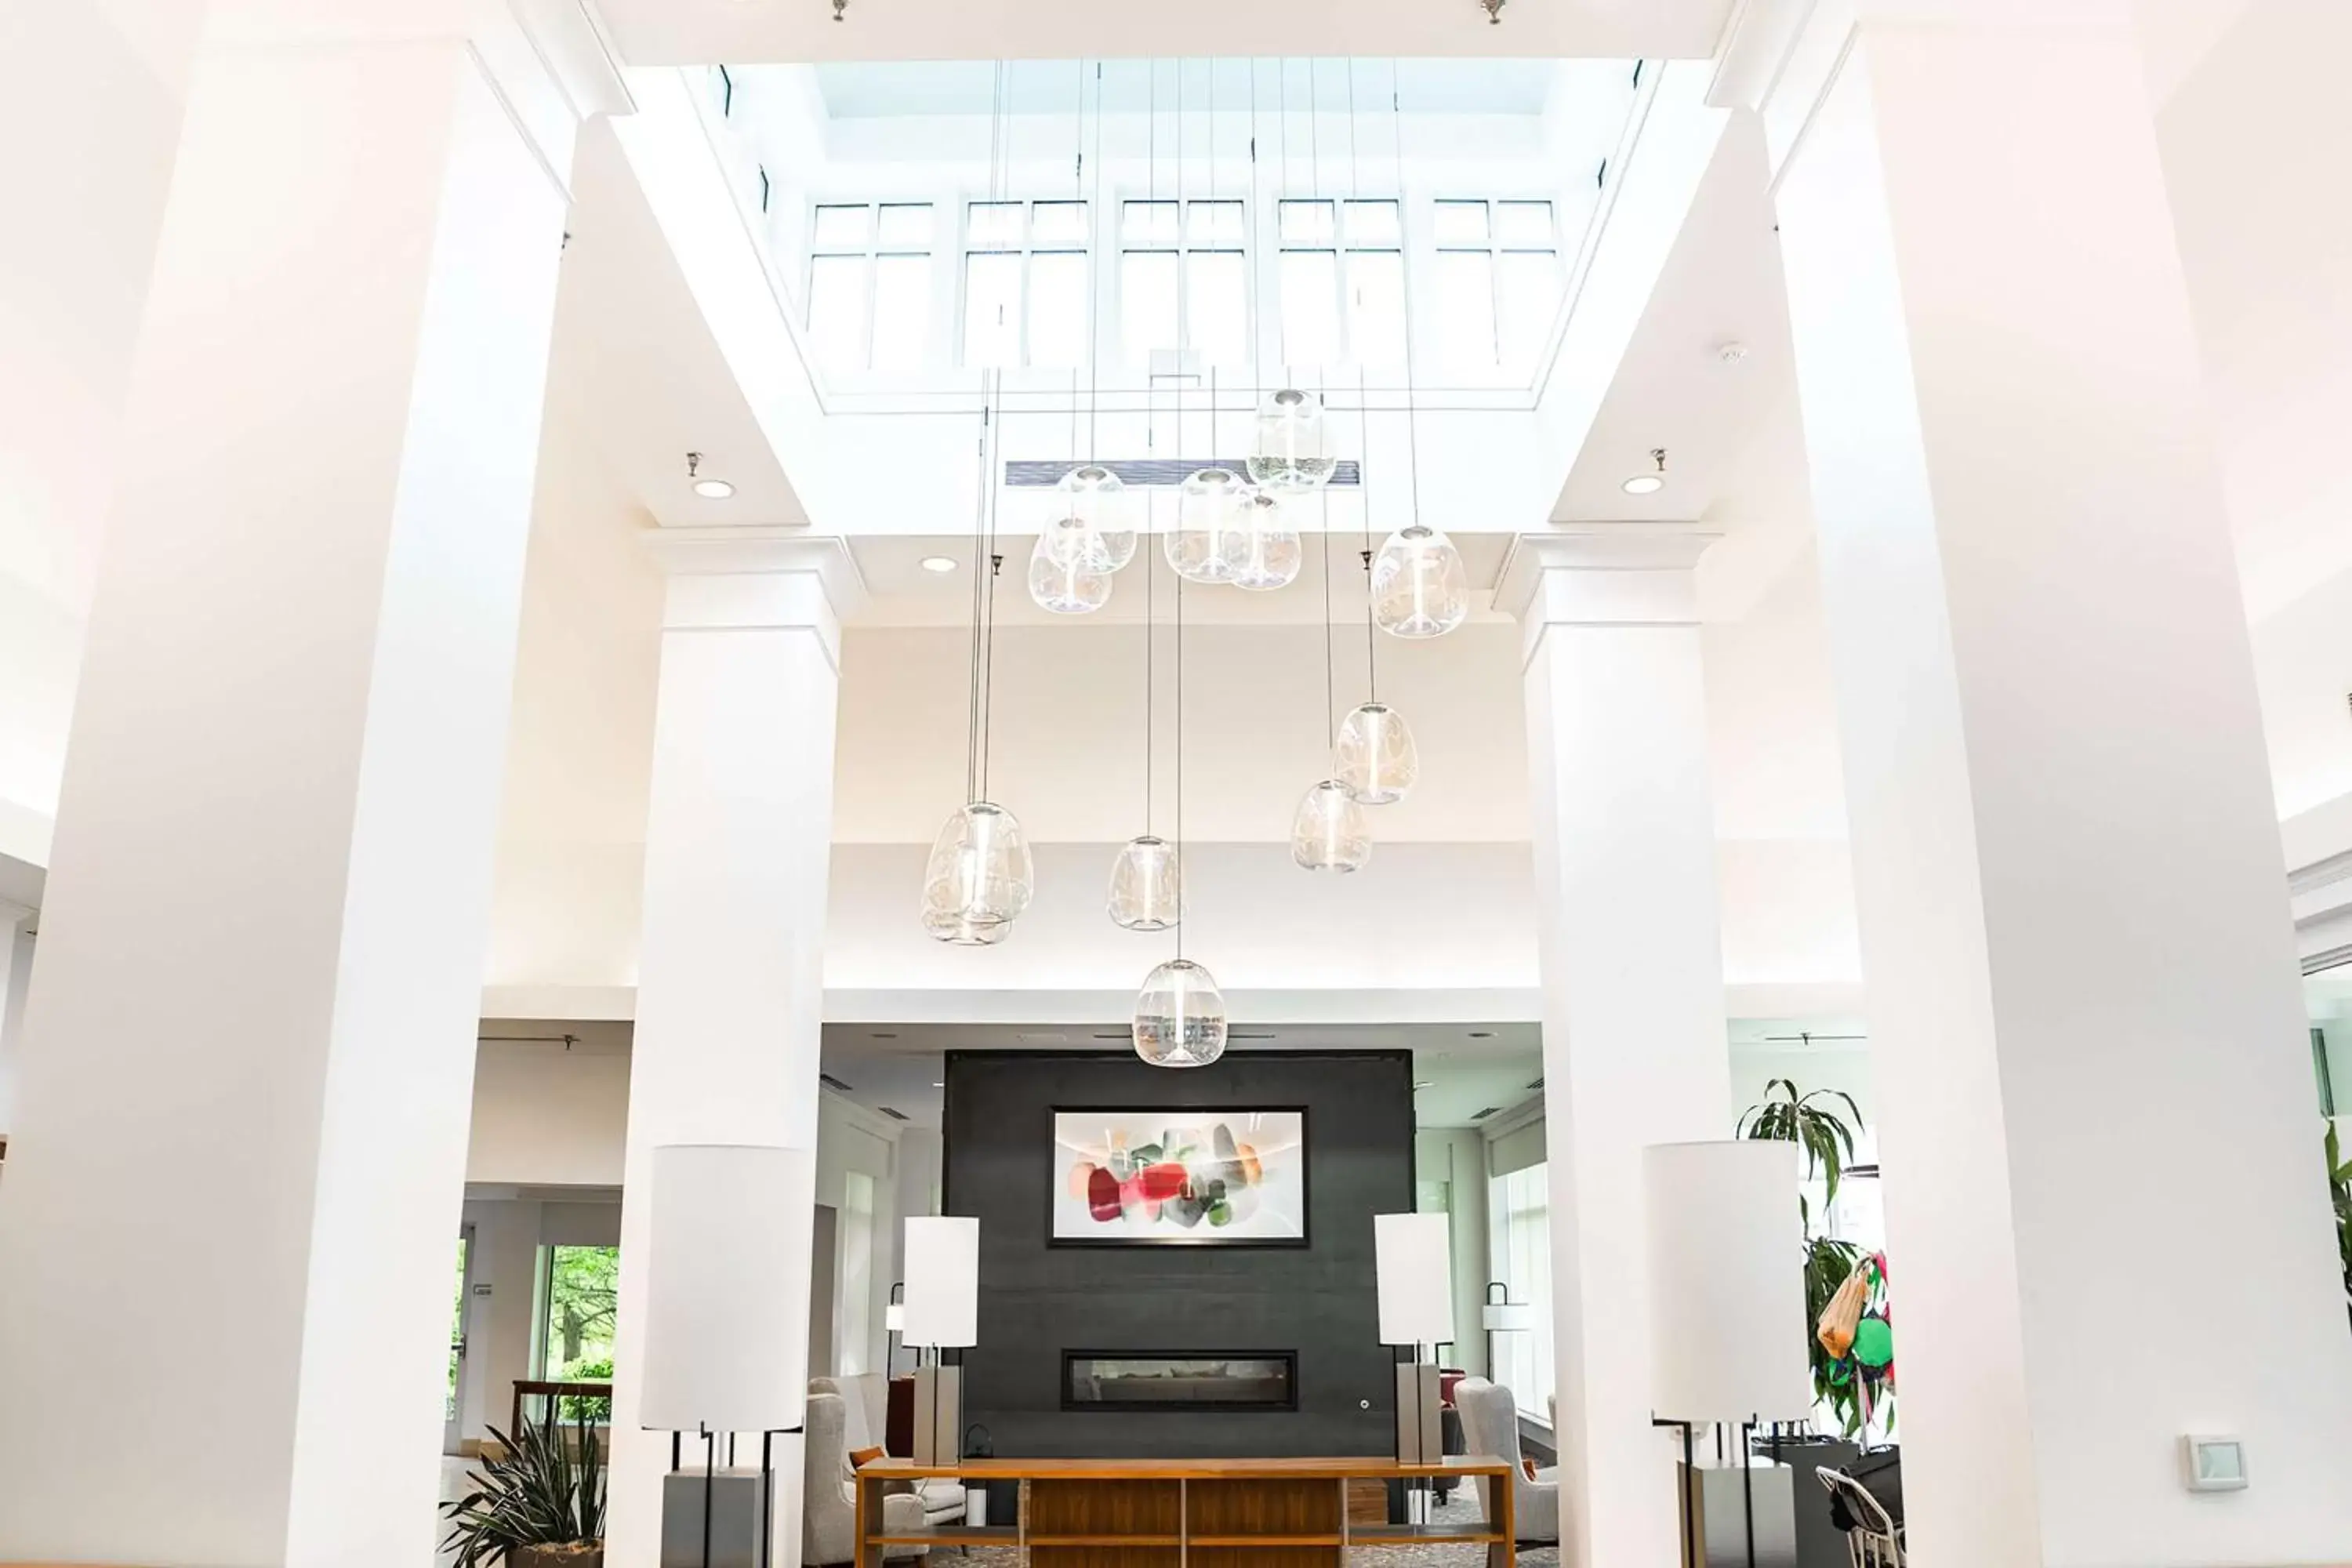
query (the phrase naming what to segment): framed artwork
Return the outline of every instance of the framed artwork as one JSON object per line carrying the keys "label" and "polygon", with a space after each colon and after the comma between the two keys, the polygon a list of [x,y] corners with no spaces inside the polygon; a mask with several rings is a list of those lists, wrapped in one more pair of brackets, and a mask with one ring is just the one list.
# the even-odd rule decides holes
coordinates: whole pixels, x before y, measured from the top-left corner
{"label": "framed artwork", "polygon": [[1306,1112],[1300,1107],[1223,1110],[1056,1108],[1053,1113],[1053,1163],[1049,1240],[1055,1245],[1161,1246],[1305,1246],[1307,1242]]}

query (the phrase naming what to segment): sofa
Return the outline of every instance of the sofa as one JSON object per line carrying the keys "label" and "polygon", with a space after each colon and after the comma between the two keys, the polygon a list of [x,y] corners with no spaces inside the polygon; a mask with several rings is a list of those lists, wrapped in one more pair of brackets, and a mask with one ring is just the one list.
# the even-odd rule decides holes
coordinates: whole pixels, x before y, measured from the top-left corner
{"label": "sofa", "polygon": [[[803,1563],[808,1568],[829,1564],[849,1564],[856,1562],[856,1507],[850,1456],[847,1404],[838,1393],[813,1391],[807,1400],[804,1430],[803,1521]],[[895,1534],[921,1529],[925,1523],[920,1500],[910,1493],[883,1496],[881,1526]],[[886,1559],[920,1558],[925,1549],[919,1544],[885,1548]]]}
{"label": "sofa", "polygon": [[[845,1405],[849,1452],[886,1446],[888,1379],[879,1373],[814,1378],[809,1383],[812,1394],[832,1394],[841,1398]],[[968,1503],[963,1485],[955,1479],[935,1479],[916,1483],[913,1489],[924,1508],[924,1522],[931,1527],[963,1521]]]}
{"label": "sofa", "polygon": [[[1560,1507],[1557,1468],[1538,1469],[1530,1479],[1522,1462],[1518,1415],[1510,1389],[1480,1377],[1465,1378],[1455,1389],[1455,1404],[1463,1422],[1465,1450],[1470,1454],[1501,1458],[1510,1466],[1515,1533],[1518,1542],[1528,1544],[1558,1543],[1560,1531]],[[1497,1516],[1491,1479],[1480,1481],[1484,1515],[1490,1520]]]}

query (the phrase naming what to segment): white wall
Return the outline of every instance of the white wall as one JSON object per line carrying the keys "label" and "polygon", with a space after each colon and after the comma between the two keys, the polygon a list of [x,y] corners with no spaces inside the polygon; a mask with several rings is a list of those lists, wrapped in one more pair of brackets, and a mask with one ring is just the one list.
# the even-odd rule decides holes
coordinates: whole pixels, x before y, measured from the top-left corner
{"label": "white wall", "polygon": [[541,1035],[572,1029],[583,1037],[577,1045],[484,1042],[478,1049],[467,1169],[468,1183],[526,1185],[617,1186],[621,1184],[628,1100],[628,1056],[626,1026],[583,1024],[548,1026],[495,1021],[484,1025],[486,1035]]}
{"label": "white wall", "polygon": [[1416,1182],[1443,1181],[1448,1184],[1448,1208],[1455,1340],[1444,1363],[1482,1376],[1487,1373],[1482,1310],[1488,1271],[1488,1203],[1485,1138],[1475,1128],[1423,1129],[1415,1136]]}

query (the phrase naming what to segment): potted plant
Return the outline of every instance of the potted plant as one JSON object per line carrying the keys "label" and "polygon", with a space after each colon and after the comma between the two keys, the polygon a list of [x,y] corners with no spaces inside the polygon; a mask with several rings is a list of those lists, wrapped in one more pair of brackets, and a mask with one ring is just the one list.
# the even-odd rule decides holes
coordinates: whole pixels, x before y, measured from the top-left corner
{"label": "potted plant", "polygon": [[2340,1259],[2348,1312],[2352,1312],[2352,1162],[2343,1158],[2336,1124],[2332,1119],[2326,1122],[2324,1151],[2335,1212]]}
{"label": "potted plant", "polygon": [[492,1426],[489,1433],[504,1452],[467,1476],[473,1489],[460,1499],[441,1505],[453,1525],[442,1549],[455,1551],[455,1568],[488,1568],[502,1563],[509,1568],[602,1568],[606,1497],[604,1468],[598,1434],[583,1414],[568,1434],[551,1400],[538,1425],[525,1426],[511,1439]]}

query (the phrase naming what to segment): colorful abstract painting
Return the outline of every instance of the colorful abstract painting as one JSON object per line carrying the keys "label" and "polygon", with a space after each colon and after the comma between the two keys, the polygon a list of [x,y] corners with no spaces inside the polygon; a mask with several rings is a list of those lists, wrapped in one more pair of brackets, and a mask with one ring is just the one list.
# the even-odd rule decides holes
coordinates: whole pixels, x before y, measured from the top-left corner
{"label": "colorful abstract painting", "polygon": [[1052,1239],[1057,1242],[1149,1245],[1303,1245],[1307,1238],[1304,1112],[1296,1110],[1055,1110]]}

